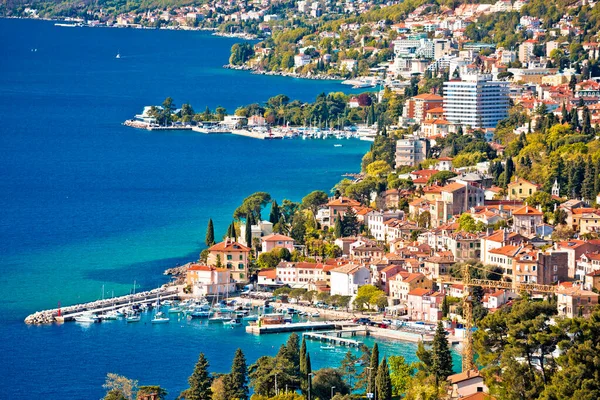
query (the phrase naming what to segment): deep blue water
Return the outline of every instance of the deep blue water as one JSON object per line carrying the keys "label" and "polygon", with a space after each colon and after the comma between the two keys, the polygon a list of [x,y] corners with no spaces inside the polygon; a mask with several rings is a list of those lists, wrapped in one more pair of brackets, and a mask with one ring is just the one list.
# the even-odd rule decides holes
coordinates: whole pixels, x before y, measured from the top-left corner
{"label": "deep blue water", "polygon": [[[242,347],[251,363],[262,354],[275,354],[288,335],[253,337],[243,332],[183,321],[162,326],[116,322],[84,327],[77,324],[37,327],[23,325],[22,318],[35,310],[100,298],[103,284],[107,293],[128,293],[135,279],[143,290],[163,283],[162,270],[196,258],[202,246],[207,220],[212,216],[219,235],[231,221],[231,213],[246,195],[256,191],[267,191],[280,201],[284,198],[297,200],[313,189],[329,190],[345,173],[357,170],[368,143],[345,139],[342,147],[333,147],[334,141],[262,141],[232,136],[214,136],[186,133],[154,133],[126,128],[119,124],[149,104],[158,104],[169,95],[179,104],[189,102],[199,110],[220,105],[231,111],[243,104],[264,101],[278,93],[309,102],[319,93],[342,90],[340,83],[260,76],[222,69],[234,40],[213,37],[205,33],[119,29],[61,28],[42,21],[0,20],[0,330],[1,398],[96,399],[102,396],[102,382],[107,372],[117,372],[139,380],[143,384],[161,384],[174,395],[184,388],[200,350],[206,352],[214,371],[226,372],[236,347]],[[311,344],[313,367],[337,364],[343,353],[325,354]],[[382,342],[385,354],[399,353],[413,358],[413,345]]]}

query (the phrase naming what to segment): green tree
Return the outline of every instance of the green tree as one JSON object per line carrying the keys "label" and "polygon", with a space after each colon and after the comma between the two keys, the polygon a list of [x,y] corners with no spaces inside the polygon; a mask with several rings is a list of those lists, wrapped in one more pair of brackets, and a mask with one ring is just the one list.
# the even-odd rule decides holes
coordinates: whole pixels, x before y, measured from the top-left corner
{"label": "green tree", "polygon": [[247,246],[252,246],[252,228],[251,228],[254,222],[252,218],[252,214],[251,214],[246,218],[245,225],[245,229],[244,236],[246,243]]}
{"label": "green tree", "polygon": [[214,227],[212,219],[209,219],[207,227],[206,235],[205,240],[205,245],[209,247],[215,244],[215,240]]}
{"label": "green tree", "polygon": [[407,363],[403,356],[390,356],[389,361],[390,377],[394,396],[402,396],[407,390],[415,370],[414,366],[410,363]]}
{"label": "green tree", "polygon": [[182,392],[179,397],[182,399],[191,400],[203,400],[210,399],[212,396],[211,386],[212,382],[212,378],[208,370],[209,365],[208,361],[205,357],[204,353],[200,353],[198,361],[195,366],[193,373],[188,380],[189,388]]}
{"label": "green tree", "polygon": [[247,368],[245,356],[242,350],[238,348],[235,353],[228,381],[227,389],[227,399],[233,399],[246,400],[248,397],[247,372]]}
{"label": "green tree", "polygon": [[148,396],[152,396],[151,398],[158,400],[165,400],[168,393],[165,389],[160,386],[154,385],[148,386],[140,386],[137,394],[137,398],[140,399],[147,398]]}
{"label": "green tree", "polygon": [[392,400],[392,385],[389,368],[385,357],[384,357],[378,368],[376,382],[377,398],[381,400]]}
{"label": "green tree", "polygon": [[331,399],[332,387],[335,393],[339,393],[343,395],[350,394],[350,388],[344,381],[341,373],[338,369],[332,368],[324,368],[316,371],[313,378],[312,383],[311,393],[315,398],[322,399]]}
{"label": "green tree", "polygon": [[328,195],[323,191],[318,190],[312,192],[305,196],[302,200],[302,207],[306,209],[310,209],[314,215],[316,215],[320,206],[325,205],[328,201]]}
{"label": "green tree", "polygon": [[237,221],[241,218],[245,218],[251,213],[256,221],[260,221],[262,208],[268,204],[271,200],[270,194],[263,192],[256,192],[251,195],[245,198],[242,203],[234,212],[233,216]]}
{"label": "green tree", "polygon": [[456,172],[450,171],[441,171],[432,175],[429,179],[427,183],[428,185],[435,184],[440,185],[442,186],[446,184],[448,180],[457,176]]}
{"label": "green tree", "polygon": [[112,373],[108,373],[104,384],[103,388],[107,390],[107,398],[109,395],[113,398],[120,398],[117,396],[121,396],[128,400],[133,400],[137,391],[138,387],[138,381],[130,379],[120,375]]}
{"label": "green tree", "polygon": [[359,229],[359,225],[356,213],[351,207],[348,207],[344,215],[343,220],[343,231],[344,237],[354,236],[358,234]]}
{"label": "green tree", "polygon": [[357,363],[358,359],[353,352],[349,350],[342,361],[340,366],[340,370],[343,378],[350,388],[354,388],[355,384],[358,379],[358,374]]}
{"label": "green tree", "polygon": [[376,383],[379,365],[379,352],[377,343],[375,343],[371,352],[370,360],[369,365],[369,376],[368,380],[367,393],[375,393],[376,389]]}
{"label": "green tree", "polygon": [[334,235],[336,238],[340,238],[344,236],[344,228],[342,219],[339,214],[336,217],[334,227]]}
{"label": "green tree", "polygon": [[431,366],[436,380],[436,385],[446,380],[447,377],[453,373],[453,364],[452,357],[447,338],[447,333],[443,327],[443,326],[440,320],[437,325],[437,326],[432,345],[432,362]]}
{"label": "green tree", "polygon": [[271,203],[271,209],[269,217],[269,222],[270,222],[274,225],[278,223],[281,217],[281,215],[278,204],[274,199]]}

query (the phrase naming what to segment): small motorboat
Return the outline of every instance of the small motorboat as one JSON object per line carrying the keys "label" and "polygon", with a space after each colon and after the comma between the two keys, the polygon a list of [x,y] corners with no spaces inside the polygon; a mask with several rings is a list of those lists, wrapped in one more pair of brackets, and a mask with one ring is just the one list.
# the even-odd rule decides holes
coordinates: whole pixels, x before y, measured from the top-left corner
{"label": "small motorboat", "polygon": [[320,346],[321,350],[334,350],[335,348],[335,346],[327,345],[325,346]]}
{"label": "small motorboat", "polygon": [[100,318],[95,314],[91,312],[83,312],[82,314],[74,318],[76,322],[85,323],[93,323],[100,322]]}
{"label": "small motorboat", "polygon": [[106,313],[99,316],[103,320],[117,320],[119,316],[117,312],[115,311],[110,311]]}
{"label": "small motorboat", "polygon": [[320,317],[320,313],[319,312],[315,312],[311,314],[311,317],[315,318],[319,318]]}
{"label": "small motorboat", "polygon": [[178,314],[183,312],[183,309],[181,307],[177,306],[169,309],[168,312],[170,314]]}
{"label": "small motorboat", "polygon": [[241,326],[242,324],[240,319],[238,318],[233,318],[228,321],[224,321],[223,324],[223,325],[231,327]]}
{"label": "small motorboat", "polygon": [[211,312],[210,311],[196,310],[195,310],[190,313],[191,318],[209,318],[211,314]]}
{"label": "small motorboat", "polygon": [[140,322],[141,318],[140,316],[135,314],[131,314],[126,317],[126,322],[129,323]]}
{"label": "small motorboat", "polygon": [[154,317],[151,322],[154,324],[158,324],[167,323],[169,322],[169,318],[162,312],[158,312]]}
{"label": "small motorboat", "polygon": [[244,320],[247,321],[257,321],[258,319],[258,315],[247,315],[241,318]]}

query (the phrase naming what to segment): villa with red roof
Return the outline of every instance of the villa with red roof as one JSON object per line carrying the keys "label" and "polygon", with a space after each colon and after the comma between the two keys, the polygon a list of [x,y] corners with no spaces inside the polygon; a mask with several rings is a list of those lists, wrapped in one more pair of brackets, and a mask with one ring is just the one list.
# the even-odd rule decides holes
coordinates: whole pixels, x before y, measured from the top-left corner
{"label": "villa with red roof", "polygon": [[238,282],[244,282],[248,280],[248,258],[251,249],[227,237],[226,240],[210,247],[207,262],[208,266],[221,266],[229,270],[233,279]]}
{"label": "villa with red roof", "polygon": [[186,284],[191,288],[193,296],[203,296],[223,294],[233,292],[235,291],[235,284],[231,278],[231,271],[225,268],[219,268],[195,263],[189,265],[186,272]]}

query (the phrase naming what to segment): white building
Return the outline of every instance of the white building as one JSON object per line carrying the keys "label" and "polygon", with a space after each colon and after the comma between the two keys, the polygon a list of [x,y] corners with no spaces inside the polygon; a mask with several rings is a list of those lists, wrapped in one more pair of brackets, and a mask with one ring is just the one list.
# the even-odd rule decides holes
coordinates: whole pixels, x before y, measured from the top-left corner
{"label": "white building", "polygon": [[371,283],[371,277],[369,269],[361,265],[351,264],[346,264],[331,271],[330,291],[331,295],[353,296],[353,297],[357,295],[359,287]]}
{"label": "white building", "polygon": [[429,146],[429,140],[414,136],[398,140],[397,143],[395,159],[396,161],[396,166],[413,166],[418,164],[426,159]]}
{"label": "white building", "polygon": [[508,116],[509,100],[507,82],[492,81],[492,76],[488,74],[469,74],[462,76],[462,80],[444,81],[444,107],[446,119],[455,124],[465,125],[475,128],[495,128],[498,122]]}

